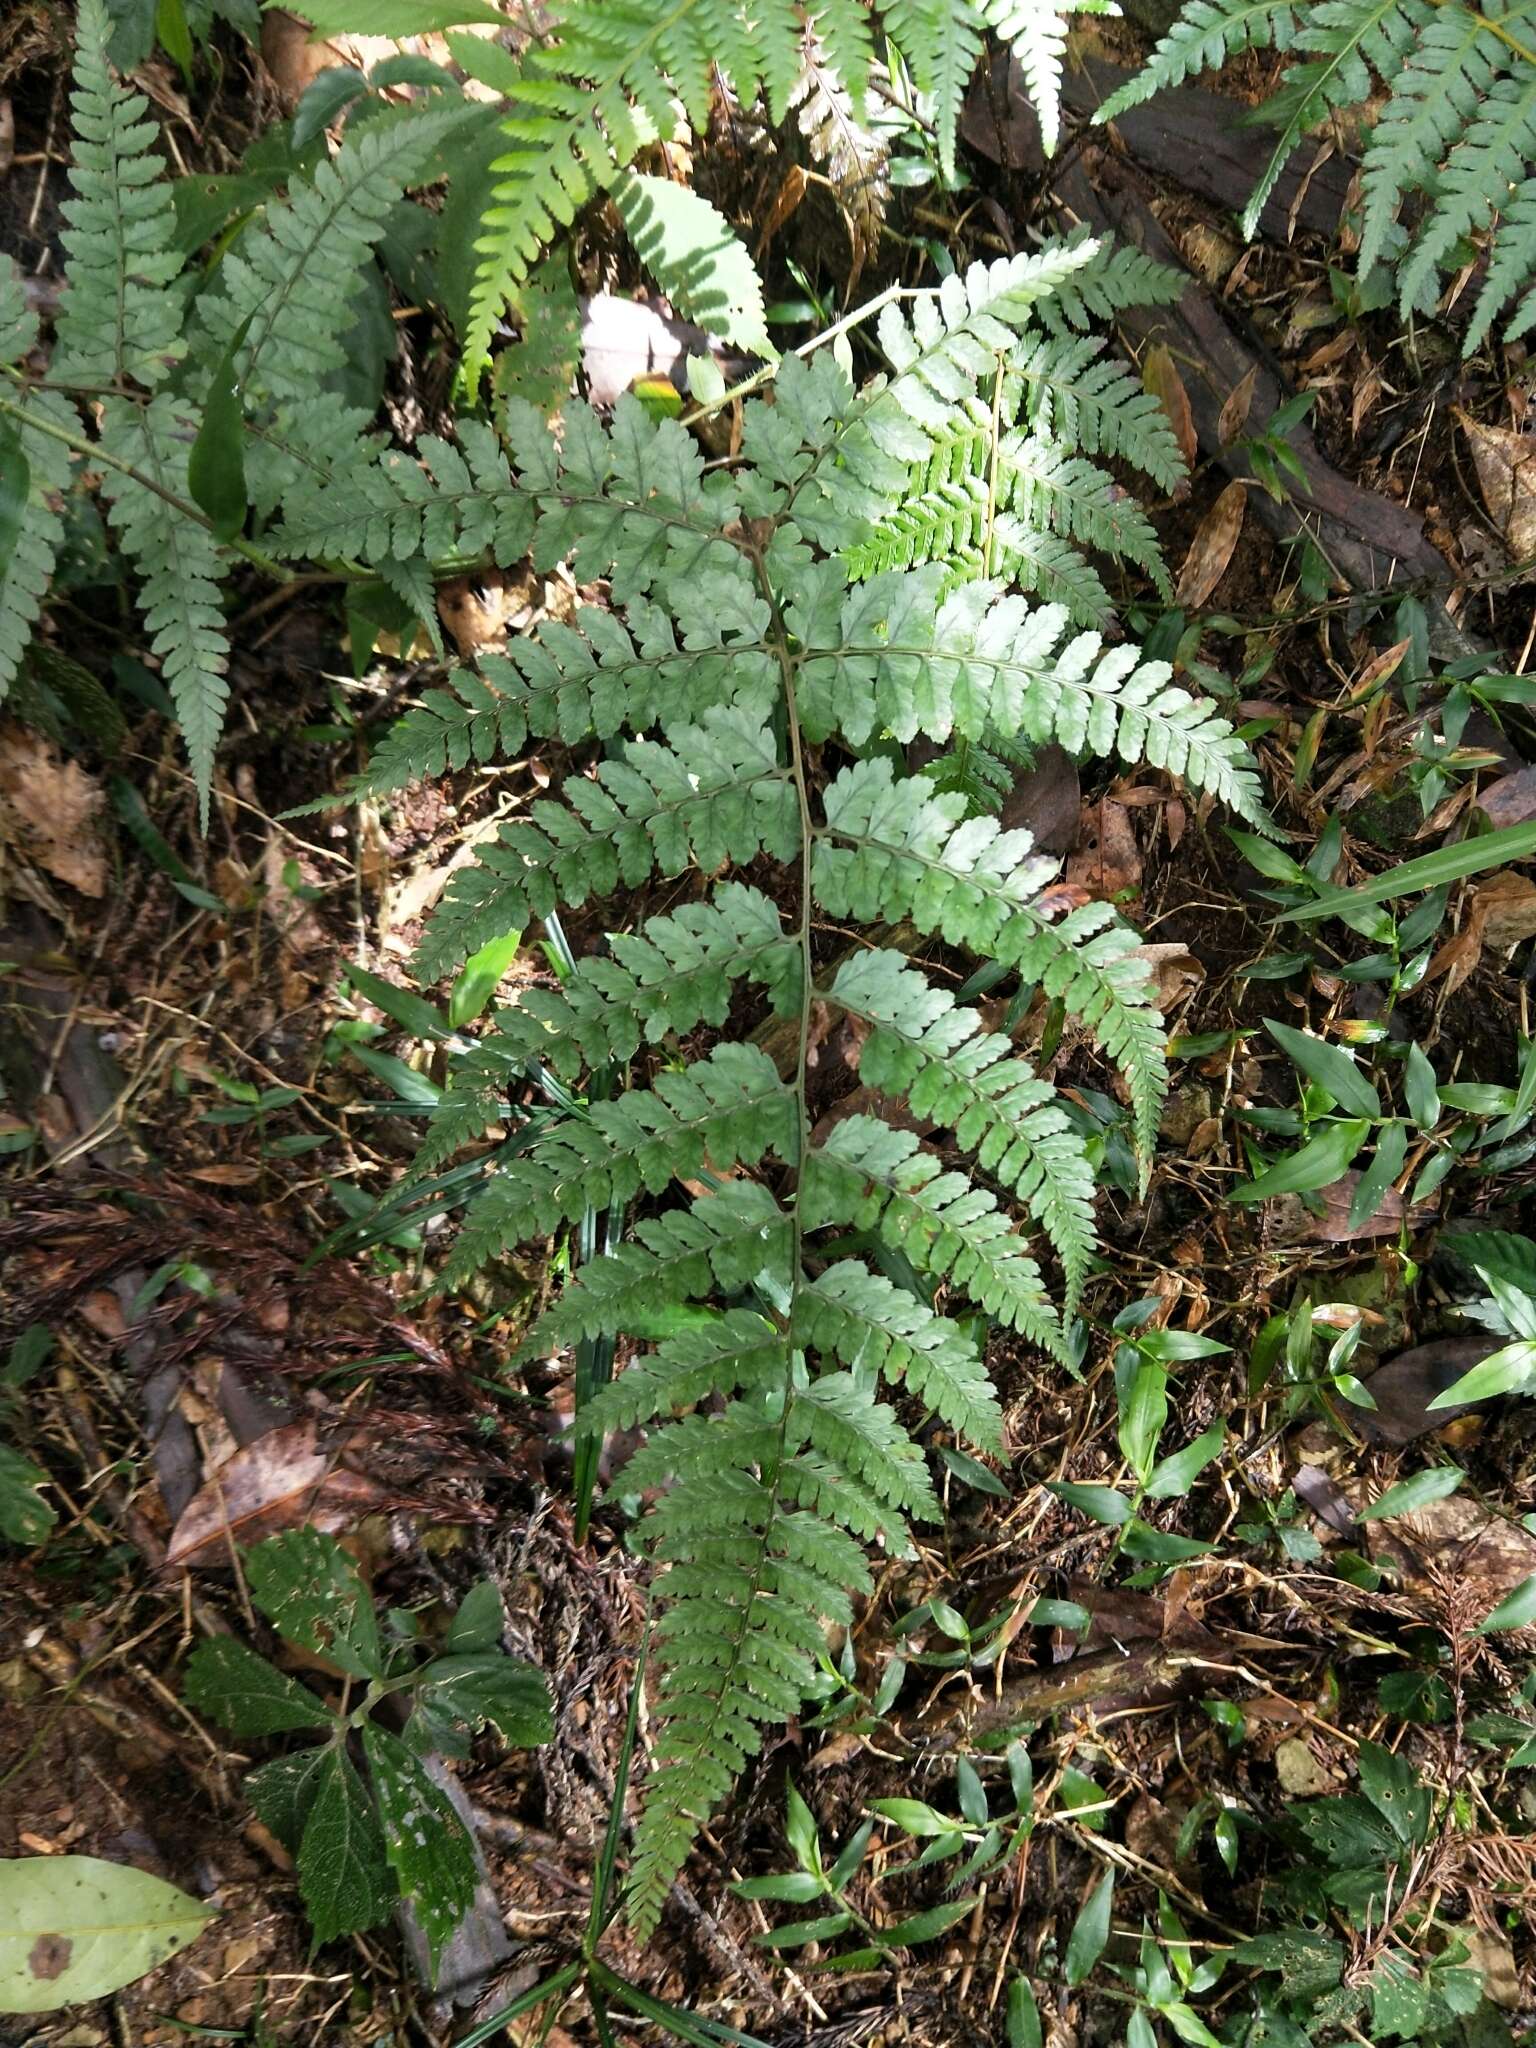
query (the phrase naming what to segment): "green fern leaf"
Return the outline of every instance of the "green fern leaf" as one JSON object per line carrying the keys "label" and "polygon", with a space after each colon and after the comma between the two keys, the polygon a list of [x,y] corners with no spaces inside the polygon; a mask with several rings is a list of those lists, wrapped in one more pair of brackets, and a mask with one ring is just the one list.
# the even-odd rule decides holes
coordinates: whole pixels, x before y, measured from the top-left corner
{"label": "green fern leaf", "polygon": [[182,266],[175,249],[176,221],[169,188],[153,145],[158,133],[143,95],[130,92],[111,77],[105,56],[112,25],[102,0],[80,0],[72,108],[74,130],[70,198],[64,202],[67,285],[60,304],[54,375],[59,381],[120,386],[128,378],[150,387],[162,381],[181,354],[181,306],[172,289]]}
{"label": "green fern leaf", "polygon": [[873,758],[842,772],[824,794],[826,829],[816,846],[812,876],[815,898],[829,914],[869,922],[910,916],[920,930],[938,932],[950,943],[1015,967],[1023,979],[1062,999],[1127,1075],[1143,1164],[1150,1160],[1168,1080],[1163,1025],[1148,996],[1146,968],[1135,956],[1135,936],[1114,924],[1108,905],[1086,904],[1055,924],[1039,904],[1055,863],[1032,858],[1028,833],[1001,831],[990,818],[960,823],[961,800],[929,793],[923,783],[895,781],[888,761]]}
{"label": "green fern leaf", "polygon": [[187,502],[187,463],[197,424],[173,397],[161,393],[145,408],[120,400],[107,400],[102,417],[102,447],[136,474],[108,469],[102,483],[112,522],[141,580],[140,607],[182,730],[197,792],[203,830],[207,828],[214,755],[227,704],[228,641],[221,601],[219,548],[204,523],[178,507]]}
{"label": "green fern leaf", "polygon": [[1163,90],[1181,84],[1185,79],[1218,68],[1243,51],[1254,48],[1288,49],[1295,37],[1300,0],[1188,0],[1181,13],[1156,46],[1146,65],[1131,77],[1098,109],[1095,119],[1104,124]]}
{"label": "green fern leaf", "polygon": [[455,874],[419,953],[422,977],[433,981],[494,936],[526,925],[561,902],[572,904],[642,881],[656,868],[676,874],[693,860],[708,871],[762,849],[784,860],[799,838],[794,789],[778,759],[771,733],[748,715],[723,707],[708,712],[701,726],[675,728],[667,746],[648,741],[627,742],[621,758],[604,763],[593,782],[577,778],[566,784],[568,807],[542,800],[531,807],[529,821],[506,824],[475,866]]}
{"label": "green fern leaf", "polygon": [[749,254],[718,210],[688,187],[660,177],[628,172],[615,183],[613,201],[638,257],[679,311],[710,333],[753,354],[770,358],[777,354],[766,330],[761,283]]}
{"label": "green fern leaf", "polygon": [[948,1318],[937,1314],[856,1259],[838,1259],[796,1298],[795,1340],[841,1358],[856,1373],[872,1367],[887,1381],[904,1382],[959,1435],[987,1452],[1002,1449],[1001,1412],[979,1355]]}
{"label": "green fern leaf", "polygon": [[1015,1329],[1043,1349],[1059,1355],[1064,1347],[1059,1320],[1045,1293],[1039,1270],[993,1197],[961,1173],[946,1173],[911,1132],[897,1131],[876,1118],[857,1114],[844,1119],[807,1159],[801,1205],[802,1220],[809,1229],[836,1222],[862,1230],[874,1228],[917,1267],[964,1290],[1000,1322]]}
{"label": "green fern leaf", "polygon": [[1063,1262],[1066,1283],[1065,1316],[1073,1315],[1094,1248],[1094,1175],[1084,1145],[1058,1103],[1055,1090],[1017,1057],[1010,1041],[983,1028],[979,1017],[909,968],[901,954],[872,949],[840,965],[825,1000],[872,1027],[860,1055],[860,1080],[873,1089],[906,1096],[915,1114],[953,1131],[959,1144],[976,1152],[980,1166],[1023,1201],[1049,1236]]}

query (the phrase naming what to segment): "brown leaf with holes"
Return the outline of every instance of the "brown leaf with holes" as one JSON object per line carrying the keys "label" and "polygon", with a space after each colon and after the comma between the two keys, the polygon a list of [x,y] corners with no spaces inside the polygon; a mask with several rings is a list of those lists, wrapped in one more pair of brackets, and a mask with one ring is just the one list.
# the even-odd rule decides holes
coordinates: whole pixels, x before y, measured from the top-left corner
{"label": "brown leaf with holes", "polygon": [[323,1441],[316,1420],[307,1418],[267,1432],[220,1464],[186,1506],[171,1535],[165,1561],[167,1566],[228,1563],[231,1542],[245,1547],[268,1536],[308,1523],[328,1533],[340,1532],[383,1504],[387,1492],[380,1482],[344,1459],[358,1460],[367,1442],[356,1430]]}
{"label": "brown leaf with holes", "polygon": [[1239,438],[1247,423],[1256,382],[1258,366],[1256,361],[1230,392],[1220,411],[1217,432],[1219,446],[1226,447]]}
{"label": "brown leaf with holes", "polygon": [[1143,875],[1143,861],[1127,807],[1109,797],[1083,805],[1077,837],[1078,850],[1070,857],[1065,870],[1067,880],[1082,885],[1094,898],[1123,905],[1140,893]]}
{"label": "brown leaf with holes", "polygon": [[1536,437],[1504,428],[1483,426],[1457,407],[1456,416],[1468,441],[1486,509],[1513,556],[1519,561],[1536,555]]}
{"label": "brown leaf with holes", "polygon": [[1536,934],[1536,883],[1512,870],[1499,870],[1479,881],[1469,890],[1464,927],[1436,951],[1424,976],[1426,983],[1444,978],[1447,995],[1463,984],[1477,968],[1485,948],[1502,954]]}
{"label": "brown leaf with holes", "polygon": [[[1166,346],[1158,345],[1148,351],[1143,364],[1143,383],[1146,390],[1158,399],[1168,417],[1186,467],[1193,468],[1198,452],[1198,441],[1188,394],[1173,358]],[[1188,484],[1184,481],[1175,496],[1187,496]]]}
{"label": "brown leaf with holes", "polygon": [[1536,767],[1527,766],[1500,778],[1478,794],[1477,806],[1497,829],[1525,822],[1536,816]]}
{"label": "brown leaf with holes", "polygon": [[1176,586],[1176,601],[1181,607],[1198,608],[1206,603],[1220,583],[1233,557],[1243,526],[1246,504],[1246,486],[1235,479],[1225,487],[1201,522],[1187,552]]}

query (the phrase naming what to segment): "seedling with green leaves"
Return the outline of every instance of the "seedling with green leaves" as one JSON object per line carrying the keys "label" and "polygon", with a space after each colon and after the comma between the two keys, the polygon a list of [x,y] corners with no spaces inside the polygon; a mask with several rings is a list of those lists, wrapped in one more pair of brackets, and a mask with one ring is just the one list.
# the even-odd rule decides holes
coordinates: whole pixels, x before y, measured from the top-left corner
{"label": "seedling with green leaves", "polygon": [[1155,1527],[1142,1516],[1146,1503],[1184,1497],[1200,1474],[1221,1455],[1226,1441],[1226,1425],[1218,1419],[1179,1450],[1158,1457],[1169,1414],[1169,1366],[1223,1354],[1229,1347],[1197,1332],[1146,1327],[1162,1304],[1153,1298],[1130,1303],[1116,1318],[1113,1327],[1123,1340],[1116,1348],[1114,1370],[1118,1418],[1118,1444],[1131,1478],[1129,1487],[1072,1481],[1053,1481],[1049,1489],[1066,1504],[1115,1531],[1114,1552],[1143,1566],[1131,1583],[1155,1583],[1171,1567],[1208,1552],[1209,1546]]}
{"label": "seedling with green leaves", "polygon": [[[434,1973],[445,1946],[473,1901],[478,1874],[473,1841],[448,1796],[426,1767],[429,1756],[466,1757],[471,1733],[490,1726],[506,1742],[528,1747],[551,1740],[554,1719],[543,1675],[499,1649],[503,1620],[499,1590],[486,1580],[467,1593],[439,1647],[426,1642],[414,1614],[393,1608],[381,1620],[355,1562],[332,1537],[307,1527],[268,1539],[247,1553],[242,1568],[251,1599],[291,1648],[333,1672],[341,1694],[335,1706],[234,1638],[219,1637],[199,1645],[187,1663],[184,1692],[190,1705],[242,1738],[300,1732],[325,1736],[319,1745],[268,1761],[248,1777],[245,1788],[260,1818],[297,1859],[300,1888],[317,1944],[369,1928],[387,1917],[399,1897],[410,1902],[425,1937]],[[398,1734],[377,1713],[390,1700],[409,1710]]]}

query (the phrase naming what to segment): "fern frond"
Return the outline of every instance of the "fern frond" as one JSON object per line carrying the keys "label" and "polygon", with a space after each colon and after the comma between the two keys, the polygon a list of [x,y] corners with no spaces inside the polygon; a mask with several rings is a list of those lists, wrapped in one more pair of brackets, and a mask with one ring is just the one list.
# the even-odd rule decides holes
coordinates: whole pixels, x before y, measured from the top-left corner
{"label": "fern frond", "polygon": [[[1522,64],[1516,74],[1495,79],[1480,96],[1477,111],[1434,181],[1430,216],[1417,233],[1399,272],[1400,301],[1404,311],[1433,307],[1435,275],[1464,236],[1485,226],[1508,203],[1512,187],[1523,182],[1527,167],[1536,159],[1536,64]],[[1516,228],[1513,249],[1504,256],[1497,288],[1501,303],[1536,266],[1536,246]],[[1502,243],[1508,229],[1502,227],[1497,240]]]}
{"label": "fern frond", "polygon": [[875,950],[854,955],[840,966],[824,999],[872,1027],[860,1053],[860,1080],[883,1093],[905,1095],[916,1115],[953,1131],[958,1144],[976,1152],[980,1166],[1023,1201],[1062,1257],[1066,1282],[1064,1316],[1073,1315],[1094,1245],[1094,1175],[1084,1145],[1058,1103],[1054,1086],[1036,1076],[1006,1037],[985,1030],[979,1016],[907,966],[902,954]]}
{"label": "fern frond", "polygon": [[905,61],[919,90],[933,98],[940,162],[947,179],[955,177],[958,119],[964,96],[981,53],[983,29],[980,13],[972,0],[883,0],[881,11],[883,25]]}
{"label": "fern frond", "polygon": [[638,257],[679,312],[708,332],[757,356],[772,358],[777,353],[767,333],[761,282],[749,253],[719,211],[698,193],[669,179],[630,171],[616,180],[612,200]]}
{"label": "fern frond", "polygon": [[1432,8],[1419,29],[1415,47],[1395,79],[1394,88],[1368,138],[1361,169],[1363,204],[1358,267],[1364,278],[1382,255],[1388,231],[1404,194],[1423,178],[1425,167],[1440,164],[1454,139],[1469,128],[1492,79],[1504,68],[1505,52],[1486,17],[1455,4]]}
{"label": "fern frond", "polygon": [[466,416],[457,423],[458,446],[432,434],[418,437],[415,457],[387,449],[377,461],[362,461],[325,480],[316,490],[293,493],[274,544],[278,552],[296,559],[355,557],[375,567],[391,560],[475,558],[486,555],[503,568],[519,561],[528,550],[534,523],[534,502],[515,487],[507,459],[491,427]]}
{"label": "fern frond", "polygon": [[71,107],[74,131],[70,179],[71,195],[64,203],[67,280],[58,315],[58,352],[52,371],[58,381],[119,386],[128,378],[151,388],[163,380],[182,353],[182,307],[172,288],[183,266],[175,248],[176,221],[168,183],[154,145],[158,135],[144,96],[130,91],[111,76],[105,52],[113,29],[103,0],[80,0]]}
{"label": "fern frond", "polygon": [[754,1047],[726,1042],[682,1072],[662,1072],[649,1089],[633,1089],[617,1100],[591,1103],[583,1116],[564,1119],[508,1168],[498,1172],[475,1198],[442,1278],[451,1287],[564,1218],[575,1219],[588,1207],[600,1210],[624,1204],[643,1188],[659,1194],[676,1178],[696,1178],[706,1165],[721,1172],[736,1164],[753,1165],[770,1151],[792,1164],[800,1147],[794,1100],[766,1055]]}
{"label": "fern frond", "polygon": [[[56,395],[33,391],[20,398],[16,410],[0,415],[0,440],[10,443],[27,466],[27,485],[23,515],[13,546],[0,562],[0,703],[17,675],[51,578],[65,528],[50,499],[66,489],[71,475],[68,447],[41,424],[46,420],[62,431],[75,431],[77,424],[70,406]],[[0,255],[0,363],[7,366],[25,359],[37,340],[38,323],[27,302],[20,275],[9,259]]]}
{"label": "fern frond", "polygon": [[888,1381],[905,1383],[958,1435],[989,1452],[1001,1449],[1001,1412],[980,1356],[951,1320],[933,1311],[855,1258],[837,1259],[796,1297],[795,1340],[836,1356],[857,1373],[872,1368]]}
{"label": "fern frond", "polygon": [[[515,758],[527,737],[527,722],[518,696],[501,692],[473,670],[457,668],[447,677],[443,686],[427,689],[414,706],[395,721],[373,750],[367,765],[349,784],[344,801],[393,794],[417,782],[439,777],[474,763],[488,766],[499,753]],[[328,808],[341,799],[328,798],[304,809]]]}
{"label": "fern frond", "polygon": [[566,783],[566,805],[542,800],[531,807],[529,821],[505,824],[474,867],[460,870],[451,881],[418,955],[423,976],[431,981],[500,932],[527,926],[533,916],[643,881],[656,868],[670,875],[694,861],[707,872],[763,850],[785,860],[799,837],[793,785],[778,758],[771,732],[748,715],[722,706],[707,713],[701,726],[674,728],[667,744],[632,740],[589,781],[577,777]]}
{"label": "fern frond", "polygon": [[139,604],[164,681],[174,703],[196,785],[202,826],[206,831],[215,751],[227,704],[228,640],[221,600],[219,548],[205,524],[182,511],[171,500],[188,501],[187,464],[197,424],[174,397],[162,393],[144,407],[122,400],[107,400],[102,415],[102,447],[136,474],[108,469],[102,483],[112,522],[141,581]]}
{"label": "fern frond", "polygon": [[767,897],[738,883],[720,883],[712,900],[646,921],[638,933],[612,935],[613,958],[584,958],[560,989],[526,989],[516,1009],[502,1008],[472,1057],[458,1062],[437,1104],[411,1171],[415,1176],[434,1170],[466,1140],[499,1119],[507,1086],[542,1063],[572,1083],[584,1069],[632,1059],[639,1048],[694,1029],[699,1023],[724,1024],[736,982],[745,981],[767,988],[774,1011],[788,1015],[799,1003],[800,958]]}
{"label": "fern frond", "polygon": [[792,1219],[759,1183],[738,1177],[682,1208],[636,1222],[634,1240],[580,1266],[553,1309],[543,1318],[538,1331],[559,1341],[604,1333],[621,1334],[653,1313],[657,1303],[706,1299],[712,1292],[739,1293],[764,1271],[777,1274],[787,1270],[791,1251]]}
{"label": "fern frond", "polygon": [[1125,1073],[1133,1103],[1138,1146],[1149,1161],[1168,1081],[1162,1020],[1148,999],[1147,970],[1135,954],[1134,935],[1115,924],[1109,906],[1092,902],[1054,924],[1039,902],[1056,864],[1029,857],[1032,843],[1025,832],[1004,832],[989,818],[960,822],[960,799],[928,793],[926,784],[895,779],[888,761],[872,758],[843,771],[825,792],[826,829],[816,846],[812,880],[816,899],[831,915],[871,922],[910,916],[920,930],[941,933],[948,942],[1015,967],[1022,979],[1061,999]]}
{"label": "fern frond", "polygon": [[1144,67],[1130,78],[1098,109],[1095,119],[1104,124],[1163,90],[1207,70],[1217,69],[1244,50],[1258,48],[1288,49],[1294,40],[1301,0],[1188,0],[1181,13],[1159,41]]}
{"label": "fern frond", "polygon": [[310,179],[291,185],[286,200],[268,208],[264,221],[243,233],[221,258],[222,293],[203,293],[198,314],[215,356],[229,347],[244,324],[250,322],[237,356],[239,384],[248,409],[312,400],[326,379],[346,364],[345,340],[364,261],[383,235],[391,212],[405,191],[425,173],[438,146],[467,115],[460,106],[391,113],[352,127],[335,159],[321,159]]}
{"label": "fern frond", "polygon": [[674,101],[680,101],[695,128],[705,128],[716,71],[745,103],[765,91],[774,120],[781,119],[798,71],[799,20],[790,6],[745,7],[736,0],[671,0],[659,7],[642,0],[602,0],[602,5],[568,8],[552,41],[529,48],[510,87],[513,107],[503,124],[508,150],[494,165],[498,177],[476,246],[480,257],[466,338],[466,367],[471,382],[477,382],[508,296],[554,236],[594,194],[610,190],[644,144],[675,131]]}
{"label": "fern frond", "polygon": [[[815,33],[806,37],[801,75],[790,96],[789,105],[812,156],[830,180],[850,227],[853,249],[845,290],[851,294],[864,265],[876,250],[890,196],[886,141],[863,124],[864,78],[873,65],[872,49],[856,49],[858,68],[855,72]],[[867,39],[869,18],[860,5],[847,10]]]}
{"label": "fern frond", "polygon": [[1064,1345],[1059,1320],[1046,1294],[1038,1268],[992,1195],[959,1173],[946,1172],[911,1132],[898,1131],[876,1118],[855,1114],[838,1123],[825,1143],[807,1156],[801,1204],[802,1221],[813,1228],[835,1222],[863,1230],[874,1228],[919,1269],[960,1287],[997,1319],[1042,1348],[1059,1355]]}
{"label": "fern frond", "polygon": [[[1008,372],[1021,386],[1016,411],[1033,435],[1081,454],[1125,462],[1146,474],[1162,491],[1171,492],[1181,484],[1186,470],[1165,410],[1153,395],[1143,389],[1122,363],[1105,355],[1102,336],[1029,335],[1022,337],[1009,357]],[[1156,303],[1144,293],[1128,303]]]}
{"label": "fern frond", "polygon": [[783,1385],[788,1364],[784,1333],[764,1316],[748,1310],[728,1310],[661,1342],[588,1400],[579,1421],[582,1434],[599,1435],[677,1414],[712,1393],[769,1392]]}

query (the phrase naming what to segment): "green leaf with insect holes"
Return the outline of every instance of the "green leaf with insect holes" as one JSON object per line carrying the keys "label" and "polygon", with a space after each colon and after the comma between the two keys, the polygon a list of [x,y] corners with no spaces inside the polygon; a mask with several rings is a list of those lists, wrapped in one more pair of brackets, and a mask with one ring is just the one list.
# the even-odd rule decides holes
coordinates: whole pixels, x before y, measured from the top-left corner
{"label": "green leaf with insect holes", "polygon": [[444,1657],[428,1665],[419,1676],[420,1693],[435,1708],[477,1729],[489,1722],[508,1743],[528,1748],[550,1742],[554,1733],[553,1709],[546,1680],[537,1669],[495,1651]]}
{"label": "green leaf with insect holes", "polygon": [[334,1717],[310,1691],[294,1679],[278,1671],[266,1659],[231,1638],[221,1637],[197,1645],[188,1660],[182,1693],[190,1706],[241,1737],[332,1726]]}
{"label": "green leaf with insect holes", "polygon": [[244,1566],[252,1600],[286,1639],[313,1654],[323,1656],[354,1678],[382,1675],[382,1655],[374,1606],[354,1561],[333,1538],[307,1526],[272,1537],[251,1549]]}
{"label": "green leaf with insect holes", "polygon": [[403,1894],[411,1901],[428,1946],[434,1977],[441,1953],[472,1904],[478,1879],[474,1845],[455,1807],[418,1758],[397,1738],[373,1722],[364,1727],[363,1744],[383,1832],[386,1857]]}

